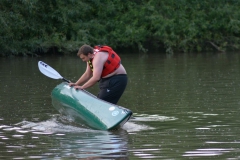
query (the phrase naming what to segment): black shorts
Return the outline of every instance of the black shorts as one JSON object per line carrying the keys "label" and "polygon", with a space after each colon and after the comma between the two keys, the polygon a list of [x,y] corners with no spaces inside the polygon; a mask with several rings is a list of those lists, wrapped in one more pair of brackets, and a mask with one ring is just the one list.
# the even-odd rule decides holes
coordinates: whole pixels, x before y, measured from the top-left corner
{"label": "black shorts", "polygon": [[127,83],[128,79],[126,74],[118,74],[120,75],[115,75],[111,77],[107,78],[102,78],[99,82],[99,86],[100,90],[97,97],[108,102],[115,104],[117,103],[124,91],[127,85]]}

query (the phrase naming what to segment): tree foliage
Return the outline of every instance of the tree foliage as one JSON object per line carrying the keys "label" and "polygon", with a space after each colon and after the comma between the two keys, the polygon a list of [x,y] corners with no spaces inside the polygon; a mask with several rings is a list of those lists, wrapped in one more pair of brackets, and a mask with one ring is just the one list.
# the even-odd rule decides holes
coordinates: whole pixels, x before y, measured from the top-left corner
{"label": "tree foliage", "polygon": [[132,1],[124,0],[51,0],[47,1],[35,0],[0,0],[0,23],[1,27],[0,34],[0,54],[32,54],[38,52],[45,53],[54,48],[61,52],[67,53],[74,52],[83,44],[88,44],[92,45],[99,44],[107,44],[115,48],[133,48],[145,52],[150,49],[164,49],[167,53],[178,52],[185,52],[215,50],[221,51],[232,50],[239,50],[240,34],[240,9],[240,1],[236,0],[161,0],[134,0]]}

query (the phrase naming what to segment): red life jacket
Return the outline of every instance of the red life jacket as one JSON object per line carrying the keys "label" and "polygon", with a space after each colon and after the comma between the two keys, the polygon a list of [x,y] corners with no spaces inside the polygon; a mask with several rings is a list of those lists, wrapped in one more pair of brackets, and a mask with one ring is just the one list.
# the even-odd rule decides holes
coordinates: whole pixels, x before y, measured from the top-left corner
{"label": "red life jacket", "polygon": [[[108,58],[105,63],[103,67],[103,68],[102,72],[101,77],[104,77],[113,72],[117,69],[118,69],[121,63],[121,59],[120,58],[117,54],[118,53],[114,52],[112,48],[108,46],[101,46],[99,45],[94,47],[94,54],[97,54],[99,52],[107,52],[109,53]],[[93,72],[93,67],[92,63],[93,59],[90,61],[88,61],[90,67]]]}

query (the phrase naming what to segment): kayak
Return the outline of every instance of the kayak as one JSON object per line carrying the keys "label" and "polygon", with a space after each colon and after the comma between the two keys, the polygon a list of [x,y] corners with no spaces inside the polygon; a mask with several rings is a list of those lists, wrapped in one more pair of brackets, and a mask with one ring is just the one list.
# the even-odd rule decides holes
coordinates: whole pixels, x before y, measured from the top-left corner
{"label": "kayak", "polygon": [[52,101],[53,106],[62,114],[68,116],[74,120],[74,122],[82,124],[95,129],[102,130],[109,130],[118,128],[122,126],[129,120],[132,115],[132,111],[126,108],[107,102],[98,98],[94,95],[90,93],[85,90],[77,90],[69,86],[67,82],[63,82],[55,87],[51,93]]}

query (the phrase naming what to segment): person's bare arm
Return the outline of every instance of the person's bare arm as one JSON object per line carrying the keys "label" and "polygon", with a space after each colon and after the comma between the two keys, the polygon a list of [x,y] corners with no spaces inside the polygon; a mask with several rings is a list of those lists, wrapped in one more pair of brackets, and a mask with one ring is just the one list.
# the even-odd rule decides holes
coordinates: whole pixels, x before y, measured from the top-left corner
{"label": "person's bare arm", "polygon": [[68,85],[73,86],[80,85],[86,82],[91,78],[92,74],[92,72],[87,62],[87,67],[85,72],[84,73],[78,80],[78,81],[74,83],[71,83]]}
{"label": "person's bare arm", "polygon": [[104,64],[106,61],[108,57],[108,54],[101,52],[100,52],[94,57],[93,64],[93,75],[84,85],[80,87],[80,89],[84,89],[88,88],[92,86],[98,82],[100,80]]}

